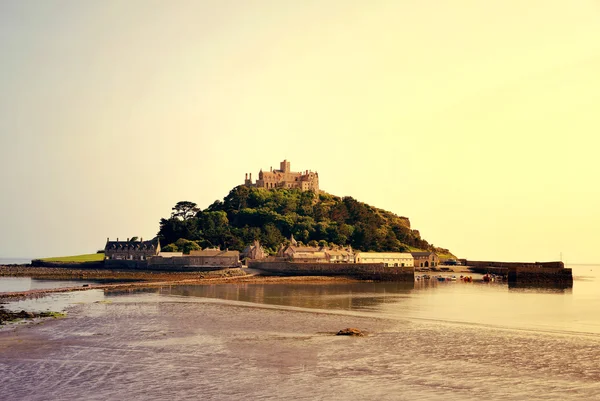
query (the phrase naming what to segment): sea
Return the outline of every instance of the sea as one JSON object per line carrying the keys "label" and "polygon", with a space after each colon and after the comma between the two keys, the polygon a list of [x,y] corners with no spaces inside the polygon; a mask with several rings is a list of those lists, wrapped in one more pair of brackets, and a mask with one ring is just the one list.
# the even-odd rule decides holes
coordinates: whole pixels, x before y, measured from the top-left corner
{"label": "sea", "polygon": [[3,265],[11,265],[15,264],[17,265],[26,264],[30,264],[32,260],[31,258],[1,258],[0,256],[0,266]]}
{"label": "sea", "polygon": [[[46,337],[44,342],[32,341],[30,349],[24,336],[7,351],[0,346],[0,375],[5,374],[0,393],[10,395],[10,399],[119,399],[125,391],[132,400],[159,399],[266,399],[339,400],[351,398],[382,400],[600,400],[600,265],[568,265],[574,273],[573,287],[514,287],[502,282],[483,283],[481,276],[473,274],[474,282],[425,280],[412,283],[322,283],[182,285],[120,293],[95,290],[8,303],[3,306],[15,310],[37,308],[41,310],[63,308],[75,318],[30,331]],[[337,330],[354,326],[366,332],[366,337],[345,338],[334,336]],[[35,386],[40,380],[48,385],[44,392]],[[36,345],[48,343],[47,349]]]}

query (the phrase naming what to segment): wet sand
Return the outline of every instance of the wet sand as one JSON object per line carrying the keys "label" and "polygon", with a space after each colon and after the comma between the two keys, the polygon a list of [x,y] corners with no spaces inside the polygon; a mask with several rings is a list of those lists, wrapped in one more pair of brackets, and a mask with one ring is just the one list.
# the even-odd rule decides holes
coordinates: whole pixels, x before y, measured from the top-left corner
{"label": "wet sand", "polygon": [[[356,326],[371,332],[380,331],[389,325],[382,320],[362,317],[297,311],[291,312],[276,308],[247,307],[208,300],[172,300],[158,303],[136,302],[134,298],[121,302],[78,305],[70,310],[67,318],[18,327],[10,331],[0,332],[0,369],[2,398],[13,400],[82,400],[91,400],[206,399],[256,399],[253,395],[264,397],[267,393],[277,400],[277,381],[270,371],[282,376],[318,368],[319,352],[326,351],[332,343],[337,343],[354,348],[361,345],[355,338],[337,337],[333,333],[343,328]],[[299,386],[310,388],[309,381]],[[294,399],[304,399],[300,392]]]}
{"label": "wet sand", "polygon": [[[2,398],[13,400],[158,400],[166,399],[193,400],[291,399],[301,400],[377,399],[382,400],[557,400],[600,399],[600,371],[597,364],[599,339],[521,331],[408,319],[390,319],[349,311],[316,310],[210,299],[142,294],[112,297],[110,301],[79,305],[70,309],[67,317],[0,332],[0,386]],[[338,337],[333,334],[346,327],[356,327],[369,333],[364,337]]]}

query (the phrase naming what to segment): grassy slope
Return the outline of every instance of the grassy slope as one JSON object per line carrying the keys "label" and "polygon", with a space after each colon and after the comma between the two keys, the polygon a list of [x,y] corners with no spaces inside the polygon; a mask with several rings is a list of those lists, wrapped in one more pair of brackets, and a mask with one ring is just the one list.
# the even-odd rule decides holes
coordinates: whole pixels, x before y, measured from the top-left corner
{"label": "grassy slope", "polygon": [[69,256],[58,257],[46,258],[41,259],[42,261],[47,262],[64,262],[62,263],[69,262],[77,263],[94,262],[98,262],[104,260],[104,254],[93,253],[95,254],[89,254]]}

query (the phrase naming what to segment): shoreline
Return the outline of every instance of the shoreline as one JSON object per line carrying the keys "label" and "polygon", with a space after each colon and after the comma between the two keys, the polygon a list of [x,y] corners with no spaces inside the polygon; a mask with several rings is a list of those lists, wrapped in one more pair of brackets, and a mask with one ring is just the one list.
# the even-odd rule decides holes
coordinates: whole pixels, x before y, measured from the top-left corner
{"label": "shoreline", "polygon": [[345,282],[349,283],[365,281],[343,277],[317,276],[266,276],[251,274],[235,269],[207,272],[151,272],[116,270],[90,270],[20,266],[17,270],[12,266],[0,266],[0,277],[30,277],[36,279],[58,279],[113,280],[127,280],[131,282],[121,283],[93,284],[84,286],[38,289],[10,292],[0,292],[0,300],[14,300],[39,297],[54,293],[94,290],[126,290],[138,288],[148,288],[175,285],[197,284],[202,285],[240,283],[249,284],[275,284],[286,283],[323,284]]}
{"label": "shoreline", "polygon": [[[460,321],[361,313],[333,308],[326,311],[282,305],[239,304],[234,301],[201,301],[177,298],[174,302],[144,299],[78,304],[69,309],[67,317],[0,332],[0,357],[4,366],[3,395],[9,399],[62,399],[66,393],[72,399],[120,399],[125,392],[131,400],[174,398],[184,400],[207,399],[296,399],[299,393],[306,399],[351,399],[356,398],[394,400],[400,395],[407,399],[454,400],[535,398],[535,394],[545,391],[548,396],[539,399],[597,399],[600,389],[597,385],[600,372],[597,367],[598,337],[526,330]],[[336,331],[355,327],[367,334],[361,337],[335,336]],[[560,355],[573,355],[567,360]]]}

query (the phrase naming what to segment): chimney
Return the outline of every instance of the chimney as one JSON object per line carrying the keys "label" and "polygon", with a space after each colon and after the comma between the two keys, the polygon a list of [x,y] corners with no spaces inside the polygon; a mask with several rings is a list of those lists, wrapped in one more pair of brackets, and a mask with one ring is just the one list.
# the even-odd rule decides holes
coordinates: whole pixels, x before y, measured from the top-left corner
{"label": "chimney", "polygon": [[129,237],[127,237],[127,242],[129,242]]}
{"label": "chimney", "polygon": [[250,173],[249,176],[250,181],[252,181],[252,173]]}
{"label": "chimney", "polygon": [[143,237],[140,237],[140,242],[143,242]]}
{"label": "chimney", "polygon": [[248,173],[246,173],[245,175],[245,179],[247,182],[248,178]]}
{"label": "chimney", "polygon": [[117,236],[117,241],[118,243],[119,239]]}
{"label": "chimney", "polygon": [[107,237],[107,242],[109,242],[109,237]]}

